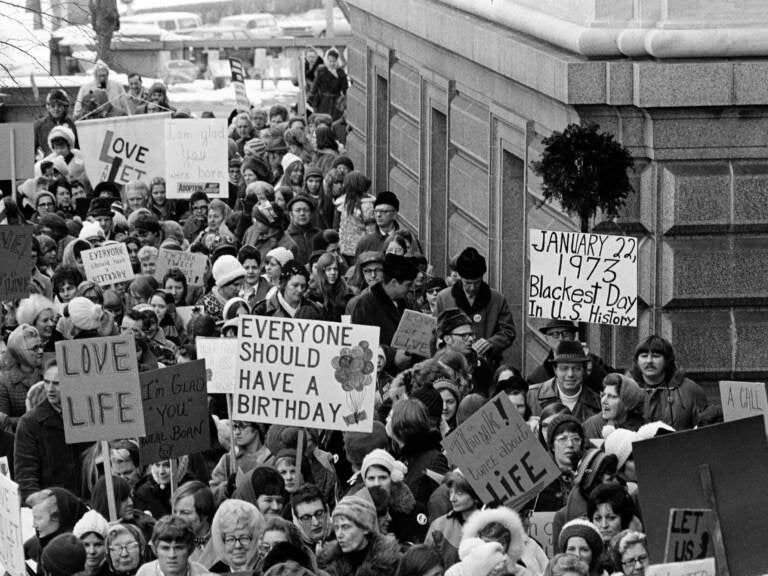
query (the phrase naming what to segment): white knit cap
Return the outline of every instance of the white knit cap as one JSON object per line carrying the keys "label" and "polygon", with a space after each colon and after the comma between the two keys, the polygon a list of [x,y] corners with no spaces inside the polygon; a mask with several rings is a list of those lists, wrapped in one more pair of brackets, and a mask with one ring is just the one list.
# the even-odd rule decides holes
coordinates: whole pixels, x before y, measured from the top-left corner
{"label": "white knit cap", "polygon": [[79,296],[72,299],[67,305],[69,316],[74,326],[82,330],[94,330],[100,327],[104,312],[101,306],[97,305],[87,298]]}
{"label": "white knit cap", "polygon": [[212,268],[212,273],[217,287],[222,287],[237,279],[245,276],[246,272],[235,256],[227,254],[219,257],[215,262]]}
{"label": "white knit cap", "polygon": [[300,157],[292,153],[288,152],[283,157],[281,161],[281,165],[284,171],[286,171],[290,165],[296,162],[302,162]]}
{"label": "white knit cap", "polygon": [[265,261],[271,258],[276,259],[280,264],[282,268],[286,263],[294,258],[294,256],[290,249],[283,247],[277,247],[266,253]]}
{"label": "white knit cap", "polygon": [[87,240],[90,238],[98,237],[105,238],[105,235],[103,230],[98,222],[85,220],[87,221],[84,221],[78,237],[83,240]]}
{"label": "white knit cap", "polygon": [[82,539],[82,537],[89,533],[95,533],[105,539],[108,528],[108,522],[100,513],[95,510],[88,510],[75,525],[72,532],[77,538]]}
{"label": "white knit cap", "polygon": [[632,443],[638,439],[636,432],[621,428],[610,430],[611,427],[607,426],[603,430],[603,434],[605,438],[604,451],[608,454],[614,454],[618,460],[617,470],[621,470],[624,465],[632,454]]}
{"label": "white knit cap", "polygon": [[396,483],[402,482],[407,471],[407,466],[403,463],[396,460],[390,453],[383,449],[377,448],[370,452],[363,460],[361,468],[361,472],[364,479],[368,469],[372,466],[378,466],[386,470],[390,473],[392,481]]}

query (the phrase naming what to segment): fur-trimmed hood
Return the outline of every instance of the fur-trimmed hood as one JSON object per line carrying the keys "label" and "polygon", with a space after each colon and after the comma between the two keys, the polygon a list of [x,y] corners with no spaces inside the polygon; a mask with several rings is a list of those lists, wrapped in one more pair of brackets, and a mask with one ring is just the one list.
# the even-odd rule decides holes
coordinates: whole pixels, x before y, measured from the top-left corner
{"label": "fur-trimmed hood", "polygon": [[504,526],[510,533],[510,544],[507,550],[507,555],[513,562],[517,562],[521,556],[523,552],[525,544],[525,532],[519,515],[512,509],[505,507],[494,508],[475,511],[465,522],[462,529],[462,541],[466,539],[479,537],[480,532],[492,522],[496,522]]}
{"label": "fur-trimmed hood", "polygon": [[367,549],[367,552],[359,564],[354,559],[358,557],[353,554],[344,554],[336,541],[327,543],[318,556],[318,566],[337,576],[380,576],[394,573],[399,562],[401,554],[399,545],[396,539],[389,535],[373,534]]}

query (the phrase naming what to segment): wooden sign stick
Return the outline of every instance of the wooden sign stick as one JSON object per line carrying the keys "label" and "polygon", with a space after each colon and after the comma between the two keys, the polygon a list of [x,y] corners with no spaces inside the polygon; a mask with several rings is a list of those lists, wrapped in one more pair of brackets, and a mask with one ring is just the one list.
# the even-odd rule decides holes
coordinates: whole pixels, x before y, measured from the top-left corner
{"label": "wooden sign stick", "polygon": [[305,432],[303,428],[299,428],[297,440],[297,447],[296,466],[297,470],[296,477],[296,487],[298,488],[301,484],[301,476],[302,464],[304,448],[304,438]]}
{"label": "wooden sign stick", "polygon": [[175,458],[169,458],[170,472],[171,499],[172,503],[177,487],[177,481],[176,476],[177,468],[175,462]]}
{"label": "wooden sign stick", "polygon": [[233,404],[234,394],[227,394],[227,401],[228,415],[230,423],[230,455],[232,467],[231,473],[237,474],[236,445],[234,431],[234,421],[232,416],[233,412]]}
{"label": "wooden sign stick", "polygon": [[717,568],[717,574],[720,576],[730,576],[725,549],[716,497],[712,480],[711,471],[709,465],[705,464],[699,466],[699,471],[701,487],[709,507],[712,509],[712,529],[713,543]]}
{"label": "wooden sign stick", "polygon": [[110,522],[115,522],[118,520],[117,513],[117,504],[115,501],[115,494],[112,474],[109,443],[105,440],[101,440],[101,450],[104,466],[109,515]]}

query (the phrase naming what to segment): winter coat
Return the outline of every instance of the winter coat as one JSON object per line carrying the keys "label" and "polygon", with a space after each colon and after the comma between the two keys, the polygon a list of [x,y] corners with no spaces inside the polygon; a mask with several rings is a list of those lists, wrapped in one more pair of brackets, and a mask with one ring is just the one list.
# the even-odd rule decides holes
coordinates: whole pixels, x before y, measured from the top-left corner
{"label": "winter coat", "polygon": [[[148,471],[146,475],[136,487],[134,493],[134,505],[135,509],[150,514],[153,518],[158,519],[172,513],[171,502],[171,486],[169,484],[161,488]],[[197,479],[190,474],[186,474],[177,484],[179,486],[188,481]]]}
{"label": "winter coat", "polygon": [[339,251],[343,256],[353,257],[358,243],[369,231],[368,225],[373,226],[375,222],[374,209],[375,197],[366,193],[357,203],[351,214],[347,213],[345,193],[333,201],[337,211],[338,224],[337,228],[339,233]]}
{"label": "winter coat", "polygon": [[340,68],[336,68],[336,74],[334,74],[324,65],[320,65],[315,72],[315,79],[311,86],[308,97],[308,101],[317,114],[330,114],[334,120],[342,116],[342,111],[339,106],[339,100],[340,96],[345,95],[348,88],[348,79],[344,70]]}
{"label": "winter coat", "polygon": [[276,291],[274,295],[260,302],[254,306],[253,315],[269,316],[277,318],[292,318],[312,320],[323,320],[323,315],[322,309],[309,299],[303,298],[301,303],[298,308],[295,316],[291,316],[284,308],[279,301],[277,295]]}
{"label": "winter coat", "polygon": [[41,489],[53,486],[60,486],[77,495],[81,493],[81,475],[82,453],[92,444],[88,443],[70,444],[65,443],[63,421],[61,413],[56,411],[47,399],[46,399],[21,418],[16,432],[14,466],[22,501],[28,496]]}
{"label": "winter coat", "polygon": [[7,348],[0,360],[0,426],[4,426],[10,431],[15,430],[19,420],[26,413],[26,399],[28,390],[37,382],[41,380],[41,372],[39,368],[28,373],[21,370],[13,354],[13,346]]}
{"label": "winter coat", "polygon": [[320,568],[325,570],[330,576],[390,576],[394,575],[401,556],[399,544],[393,536],[377,534],[370,534],[368,545],[364,551],[346,554],[342,552],[337,542],[333,541],[326,544],[318,557],[318,564]]}
{"label": "winter coat", "polygon": [[229,478],[234,473],[240,472],[243,473],[248,472],[260,465],[271,465],[273,460],[273,455],[264,444],[257,450],[252,452],[244,450],[239,450],[236,459],[236,466],[232,465],[230,451],[222,456],[212,472],[211,479],[209,484],[214,494],[216,502],[221,502],[228,496],[227,491]]}
{"label": "winter coat", "polygon": [[461,282],[457,282],[452,286],[446,288],[439,293],[436,300],[436,316],[446,309],[458,308],[465,312],[474,322],[472,326],[475,336],[489,341],[491,348],[487,355],[496,360],[500,358],[504,351],[512,345],[516,336],[516,331],[513,316],[505,297],[499,292],[490,288],[487,283],[483,282],[473,304],[470,305],[463,290]]}
{"label": "winter coat", "polygon": [[282,230],[277,230],[268,236],[260,236],[256,228],[253,224],[245,231],[242,243],[244,245],[248,244],[254,247],[259,251],[263,263],[268,252],[277,247],[283,247],[289,249],[295,256],[299,249],[293,239]]}
{"label": "winter coat", "polygon": [[449,567],[459,562],[458,548],[461,541],[463,525],[464,523],[462,513],[450,512],[437,518],[430,526],[424,543],[436,548],[442,559],[444,567]]}
{"label": "winter coat", "polygon": [[[137,572],[135,576],[163,576],[163,573],[159,566],[159,560],[153,560],[142,565]],[[203,565],[189,559],[188,563],[187,576],[205,576],[210,574],[209,570]]]}
{"label": "winter coat", "polygon": [[442,452],[440,432],[432,429],[428,434],[421,436],[406,444],[402,447],[398,459],[407,465],[408,471],[405,476],[404,482],[410,489],[417,501],[424,503],[428,501],[431,495],[439,485],[425,473],[428,469],[440,475],[445,474],[449,471],[447,459]]}
{"label": "winter coat", "polygon": [[[387,510],[391,519],[389,523],[389,532],[394,535],[400,544],[417,544],[424,541],[428,527],[428,523],[424,504],[416,500],[409,487],[403,482],[392,482],[390,490]],[[372,500],[367,493],[367,489],[363,488],[360,495],[366,492],[365,497]],[[351,489],[349,493],[357,493]]]}
{"label": "winter coat", "polygon": [[[610,423],[602,417],[602,413],[598,412],[586,420],[583,424],[585,435],[587,439],[603,439],[602,428]],[[637,431],[646,422],[642,415],[633,414],[629,416],[620,423],[616,424],[615,428],[621,428],[633,431]]]}
{"label": "winter coat", "polygon": [[[351,311],[351,323],[380,327],[379,345],[385,353],[386,361],[386,367],[388,371],[394,368],[395,349],[390,346],[393,337],[397,329],[404,310],[404,303],[391,300],[382,287],[381,283],[376,283],[366,292],[360,294],[355,306]],[[352,308],[348,304],[348,309]]]}
{"label": "winter coat", "polygon": [[313,242],[316,236],[322,232],[319,228],[310,224],[305,227],[300,227],[292,223],[286,228],[286,232],[297,246],[297,251],[294,252],[294,259],[303,265],[307,264],[313,251]]}
{"label": "winter coat", "polygon": [[[530,387],[527,397],[527,401],[533,416],[540,416],[543,408],[550,404],[561,401],[558,386],[553,378],[542,383]],[[601,412],[601,404],[599,396],[592,390],[583,384],[582,389],[576,404],[571,412],[572,415],[578,419],[582,423],[595,414]]]}
{"label": "winter coat", "polygon": [[40,557],[43,550],[47,544],[57,536],[64,533],[71,533],[77,521],[86,513],[87,509],[85,503],[76,496],[64,488],[58,487],[51,487],[50,489],[56,501],[56,507],[58,511],[58,517],[59,527],[57,531],[42,537],[36,535],[25,541],[23,546],[25,559],[31,559],[37,561],[37,574],[42,576],[43,572],[40,562]]}
{"label": "winter coat", "polygon": [[644,413],[647,422],[662,421],[678,431],[692,429],[698,425],[700,415],[707,407],[707,398],[700,386],[685,376],[683,371],[677,370],[668,381],[656,386],[646,385],[638,369],[634,368],[632,374],[636,381],[647,394]]}
{"label": "winter coat", "polygon": [[35,152],[40,148],[43,152],[43,156],[49,155],[52,151],[48,142],[48,135],[53,128],[60,125],[68,127],[73,133],[75,137],[75,143],[74,148],[79,148],[78,136],[75,124],[71,118],[65,116],[60,122],[54,119],[50,114],[46,115],[34,122],[34,144]]}

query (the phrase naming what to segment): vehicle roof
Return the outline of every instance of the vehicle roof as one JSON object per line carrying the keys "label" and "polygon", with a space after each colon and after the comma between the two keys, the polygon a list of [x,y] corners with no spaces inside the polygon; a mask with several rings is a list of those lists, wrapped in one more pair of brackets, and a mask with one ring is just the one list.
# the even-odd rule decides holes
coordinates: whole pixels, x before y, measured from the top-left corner
{"label": "vehicle roof", "polygon": [[171,11],[167,12],[157,12],[136,14],[125,16],[121,16],[121,21],[129,22],[133,21],[139,22],[161,20],[168,20],[180,18],[191,18],[200,19],[200,15],[193,12]]}
{"label": "vehicle roof", "polygon": [[276,17],[270,13],[247,13],[245,14],[232,15],[221,18],[220,22],[223,21],[246,20],[255,19],[253,20],[266,19],[273,19]]}

